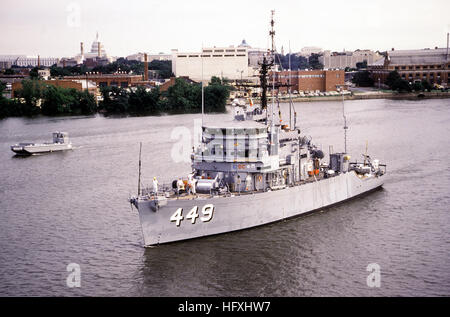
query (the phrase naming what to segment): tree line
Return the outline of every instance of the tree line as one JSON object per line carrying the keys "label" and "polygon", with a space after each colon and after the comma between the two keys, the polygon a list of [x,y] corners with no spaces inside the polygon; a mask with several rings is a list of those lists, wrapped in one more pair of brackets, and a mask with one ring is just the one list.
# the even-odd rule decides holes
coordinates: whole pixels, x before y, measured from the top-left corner
{"label": "tree line", "polygon": [[294,54],[285,54],[287,55],[276,54],[275,59],[275,63],[281,65],[283,69],[289,69],[289,63],[290,65],[290,70],[311,69],[322,69],[323,65],[319,61],[320,54],[316,54],[312,53],[308,58],[306,57]]}
{"label": "tree line", "polygon": [[[94,96],[86,91],[79,91],[75,89],[70,89],[47,85],[43,81],[35,80],[22,80],[22,89],[15,91],[14,99],[3,98],[4,85],[0,85],[0,118],[9,117],[45,115],[49,116],[68,115],[91,115],[98,112],[108,115],[120,114],[143,115],[155,115],[163,113],[192,113],[201,112],[201,84],[195,83],[188,83],[185,79],[177,78],[174,85],[165,92],[160,92],[159,88],[147,89],[141,86],[134,89],[115,87],[102,87],[101,92],[103,99],[97,106]],[[227,99],[229,98],[231,87],[219,78],[213,77],[209,85],[204,88],[204,94],[205,112],[225,112]]]}
{"label": "tree line", "polygon": [[43,81],[35,80],[23,80],[21,89],[14,92],[14,99],[8,99],[3,96],[4,85],[0,89],[2,95],[0,98],[0,118],[9,117],[32,116],[41,114],[50,116],[65,115],[89,115],[95,113],[97,107],[94,96],[86,91],[79,91],[75,89],[70,89],[49,85],[45,85]]}
{"label": "tree line", "polygon": [[[202,94],[201,84],[195,83],[190,83],[181,78],[177,78],[172,86],[167,91],[162,92],[157,88],[149,90],[139,86],[136,90],[131,90],[118,87],[104,87],[101,91],[103,99],[99,104],[99,111],[106,114],[122,114],[145,115],[152,115],[164,113],[196,113],[201,112]],[[226,112],[226,103],[230,93],[231,87],[219,78],[213,76],[208,86],[204,87],[204,106],[205,112]]]}
{"label": "tree line", "polygon": [[[388,86],[391,90],[400,92],[423,91],[431,91],[433,88],[432,84],[428,81],[424,79],[421,81],[416,81],[411,83],[401,77],[397,71],[393,71],[389,73],[387,78],[384,84]],[[361,87],[372,87],[375,83],[370,72],[366,70],[364,70],[356,73],[353,77],[352,82]]]}
{"label": "tree line", "polygon": [[[59,77],[75,75],[83,75],[89,71],[107,74],[115,73],[119,71],[140,75],[144,75],[144,63],[139,61],[132,60],[128,60],[124,58],[119,58],[114,62],[103,65],[98,65],[91,69],[89,69],[85,64],[74,66],[59,67],[56,65],[50,66],[50,73],[52,77]],[[148,64],[148,70],[154,71],[158,74],[158,78],[167,79],[174,76],[172,72],[172,61],[164,61],[154,60]],[[36,68],[36,75],[37,73],[37,67],[31,71],[33,72]]]}

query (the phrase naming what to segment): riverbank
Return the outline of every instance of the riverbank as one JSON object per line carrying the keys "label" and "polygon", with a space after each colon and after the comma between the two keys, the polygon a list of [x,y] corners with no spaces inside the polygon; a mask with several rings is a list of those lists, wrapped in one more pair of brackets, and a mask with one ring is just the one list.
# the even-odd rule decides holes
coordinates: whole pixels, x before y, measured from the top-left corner
{"label": "riverbank", "polygon": [[[397,92],[389,91],[370,91],[366,92],[352,92],[346,95],[344,99],[347,100],[356,100],[379,99],[411,100],[428,99],[439,99],[450,98],[450,91],[442,92],[443,91],[420,92],[401,93]],[[292,99],[293,102],[310,102],[333,101],[342,101],[342,95],[338,95],[336,96],[327,96],[301,97],[293,96]],[[281,103],[289,102],[289,97],[283,97],[279,99]],[[255,103],[259,103],[259,98],[254,98]]]}

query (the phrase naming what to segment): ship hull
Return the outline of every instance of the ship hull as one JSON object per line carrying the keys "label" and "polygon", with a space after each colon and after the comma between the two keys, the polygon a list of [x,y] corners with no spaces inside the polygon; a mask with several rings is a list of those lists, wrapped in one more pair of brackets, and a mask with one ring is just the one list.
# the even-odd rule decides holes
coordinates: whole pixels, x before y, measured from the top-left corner
{"label": "ship hull", "polygon": [[[165,204],[156,209],[151,201],[139,200],[137,202],[145,246],[149,246],[236,231],[264,225],[319,210],[369,192],[382,186],[386,176],[374,177],[362,179],[353,171],[329,178],[279,190],[229,197],[215,197],[206,199],[176,200],[168,200]],[[197,207],[198,218],[189,217],[189,212]],[[209,217],[212,209],[212,218]],[[175,219],[183,217],[177,221]]]}
{"label": "ship hull", "polygon": [[63,151],[72,149],[72,145],[70,144],[43,144],[41,145],[17,145],[11,146],[11,150],[18,155],[30,155],[44,153],[48,153],[52,152]]}

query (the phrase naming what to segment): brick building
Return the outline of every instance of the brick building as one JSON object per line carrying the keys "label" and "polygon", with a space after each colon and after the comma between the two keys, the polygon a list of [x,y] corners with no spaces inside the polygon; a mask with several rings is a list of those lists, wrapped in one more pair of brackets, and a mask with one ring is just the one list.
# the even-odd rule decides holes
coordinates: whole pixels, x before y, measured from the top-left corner
{"label": "brick building", "polygon": [[142,84],[143,80],[143,75],[134,75],[122,74],[91,74],[76,76],[65,76],[64,79],[73,80],[87,80],[95,82],[97,86],[101,87],[112,86],[125,88],[134,86],[138,86]]}
{"label": "brick building", "polygon": [[[290,76],[291,87],[291,91],[314,91],[318,90],[322,92],[332,91],[336,91],[338,86],[340,87],[345,85],[345,74],[344,70],[302,70],[298,71],[283,71],[274,73],[276,82],[288,85]],[[281,87],[280,92],[287,92],[289,88],[285,87]],[[272,80],[270,75],[268,80]]]}
{"label": "brick building", "polygon": [[397,71],[402,79],[406,80],[412,83],[418,81],[426,80],[433,84],[438,84],[449,87],[450,57],[446,48],[437,48],[433,49],[407,50],[394,50],[387,52],[386,56],[372,64],[368,65],[368,69],[371,73],[376,85],[379,83],[384,84],[390,72]]}
{"label": "brick building", "polygon": [[[171,77],[171,78],[161,85],[159,87],[160,91],[163,92],[167,91],[171,86],[175,85],[176,79],[175,77]],[[191,84],[198,84],[199,82],[194,81],[190,79],[188,78],[190,77],[177,77],[185,81],[186,83]]]}
{"label": "brick building", "polygon": [[[87,84],[88,91],[96,97],[99,93],[95,83],[88,81],[87,83],[83,80],[47,80],[45,81],[38,81],[39,84],[44,85],[52,85],[58,87],[69,89],[75,89],[79,91],[85,90]],[[22,89],[22,82],[13,82],[12,85],[11,98],[14,98],[15,91]]]}

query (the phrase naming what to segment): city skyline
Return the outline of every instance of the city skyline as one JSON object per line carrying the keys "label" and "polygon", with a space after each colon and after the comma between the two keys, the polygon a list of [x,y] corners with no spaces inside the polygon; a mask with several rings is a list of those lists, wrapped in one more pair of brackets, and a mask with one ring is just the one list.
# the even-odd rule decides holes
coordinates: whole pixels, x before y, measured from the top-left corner
{"label": "city skyline", "polygon": [[108,1],[56,1],[44,0],[37,3],[19,0],[3,3],[0,15],[0,27],[4,30],[0,46],[0,55],[17,54],[63,57],[70,57],[79,53],[81,41],[88,50],[98,30],[101,42],[110,56],[127,56],[137,52],[170,53],[171,49],[186,51],[199,51],[202,46],[236,46],[244,39],[254,48],[268,48],[270,43],[268,35],[271,9],[275,10],[276,45],[279,52],[283,45],[285,53],[289,51],[289,42],[292,52],[298,52],[302,47],[315,46],[334,51],[365,49],[377,50],[434,48],[446,46],[446,34],[450,29],[450,20],[446,14],[450,8],[448,1],[436,0],[425,3],[418,1],[374,1],[362,4],[358,1],[346,1],[345,5],[327,0],[321,1],[320,7],[313,7],[309,1],[284,1],[275,4],[268,1],[229,1],[225,4],[215,1],[137,1],[112,3]]}

